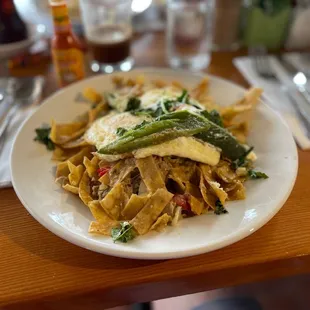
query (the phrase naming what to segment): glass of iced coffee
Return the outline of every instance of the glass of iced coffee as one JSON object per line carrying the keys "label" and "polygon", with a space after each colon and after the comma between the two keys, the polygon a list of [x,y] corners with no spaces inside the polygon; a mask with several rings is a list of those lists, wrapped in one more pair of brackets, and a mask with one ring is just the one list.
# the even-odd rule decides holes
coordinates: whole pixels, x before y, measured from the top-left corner
{"label": "glass of iced coffee", "polygon": [[132,35],[131,14],[132,13],[131,6],[132,0],[80,0],[82,17],[88,46],[91,56],[91,69],[95,72],[100,72],[111,73],[115,71],[129,71],[133,65],[133,58],[131,57],[130,48]]}

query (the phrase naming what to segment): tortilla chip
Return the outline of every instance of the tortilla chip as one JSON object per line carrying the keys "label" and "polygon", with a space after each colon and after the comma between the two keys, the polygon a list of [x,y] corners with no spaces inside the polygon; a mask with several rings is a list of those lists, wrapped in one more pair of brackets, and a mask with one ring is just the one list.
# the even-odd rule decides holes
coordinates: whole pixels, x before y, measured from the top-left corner
{"label": "tortilla chip", "polygon": [[90,179],[88,175],[87,171],[84,171],[82,178],[79,184],[79,196],[86,206],[88,206],[88,203],[92,201],[93,199],[90,194],[91,193],[90,184]]}
{"label": "tortilla chip", "polygon": [[83,97],[92,103],[98,103],[102,101],[103,99],[103,98],[94,88],[88,87],[82,91],[82,93]]}
{"label": "tortilla chip", "polygon": [[148,232],[153,224],[161,213],[165,207],[170,201],[174,195],[169,192],[163,188],[161,188],[156,190],[156,191],[150,198],[145,205],[141,210],[134,218],[130,223],[131,223],[140,235],[142,235]]}
{"label": "tortilla chip", "polygon": [[172,221],[172,217],[165,213],[157,219],[155,223],[152,225],[150,230],[154,230],[158,232],[160,232],[164,230],[168,224],[168,223]]}
{"label": "tortilla chip", "polygon": [[183,219],[182,212],[182,207],[178,206],[175,208],[175,212],[174,214],[171,222],[171,226],[176,226],[179,221]]}
{"label": "tortilla chip", "polygon": [[97,103],[96,107],[88,111],[88,125],[92,124],[100,115],[103,111],[108,111],[108,105],[105,103],[102,102],[98,104]]}
{"label": "tortilla chip", "polygon": [[70,184],[77,187],[78,186],[83,175],[84,169],[84,168],[82,165],[76,166],[70,162],[70,160],[67,161],[67,162],[70,173],[68,176],[68,177]]}
{"label": "tortilla chip", "polygon": [[218,197],[222,204],[224,204],[228,196],[226,192],[225,192],[223,188],[221,188],[221,184],[215,181],[213,177],[212,176],[212,171],[210,166],[204,164],[200,164],[200,168],[202,172],[202,174],[205,180],[213,191],[217,197]]}
{"label": "tortilla chip", "polygon": [[242,123],[235,124],[227,128],[236,138],[240,143],[245,144],[247,136],[248,136],[249,130],[248,122],[240,122]]}
{"label": "tortilla chip", "polygon": [[246,194],[244,185],[239,181],[237,183],[236,181],[236,186],[232,190],[228,192],[228,199],[231,200],[242,200],[246,198]]}
{"label": "tortilla chip", "polygon": [[163,211],[162,213],[166,213],[170,216],[173,217],[173,216],[175,212],[176,207],[176,203],[172,201],[170,201],[166,206]]}
{"label": "tortilla chip", "polygon": [[110,182],[109,174],[107,173],[105,174],[101,177],[100,177],[98,181],[103,184],[107,186],[111,183]]}
{"label": "tortilla chip", "polygon": [[207,204],[207,205],[213,209],[215,209],[217,198],[214,194],[210,193],[207,188],[205,184],[205,180],[203,175],[201,172],[200,179],[200,183],[199,187],[204,200]]}
{"label": "tortilla chip", "polygon": [[124,85],[124,77],[122,76],[120,76],[116,75],[118,76],[113,76],[112,79],[112,83],[118,88],[123,87]]}
{"label": "tortilla chip", "polygon": [[67,177],[63,176],[61,176],[55,179],[55,183],[60,185],[61,186],[66,185],[64,184],[68,184],[69,181]]}
{"label": "tortilla chip", "polygon": [[[86,147],[82,149],[77,153],[73,156],[68,159],[70,162],[76,166],[77,166],[83,163],[83,160],[84,156],[88,157],[88,158],[92,156],[91,153],[92,147]],[[57,165],[56,174],[56,178],[58,178],[62,176],[68,177],[68,176],[70,172],[67,161],[60,163]]]}
{"label": "tortilla chip", "polygon": [[81,137],[75,140],[71,141],[70,141],[66,143],[61,146],[63,149],[67,149],[64,151],[69,152],[71,148],[72,149],[79,147],[85,147],[89,145],[84,139],[85,138]]}
{"label": "tortilla chip", "polygon": [[71,157],[75,154],[79,152],[79,149],[72,149],[66,150],[59,146],[55,145],[55,148],[53,152],[52,159],[53,160],[60,161],[64,161]]}
{"label": "tortilla chip", "polygon": [[118,222],[110,218],[106,212],[105,212],[100,203],[100,201],[96,200],[90,201],[88,205],[92,214],[96,220],[98,222],[102,224],[108,224],[112,227],[116,226],[118,223]]}
{"label": "tortilla chip", "polygon": [[83,122],[77,122],[65,124],[58,124],[53,120],[52,120],[50,136],[50,139],[56,144],[57,144],[61,145],[66,143],[79,137],[85,132],[87,123]]}
{"label": "tortilla chip", "polygon": [[144,75],[138,75],[135,79],[136,84],[139,85],[144,85],[145,83],[145,79]]}
{"label": "tortilla chip", "polygon": [[110,223],[101,223],[92,221],[90,224],[88,232],[91,233],[95,234],[99,234],[107,236],[111,236],[111,230],[112,228],[117,226],[117,224],[112,227],[111,227]]}
{"label": "tortilla chip", "polygon": [[141,159],[137,159],[136,162],[137,166],[139,170],[143,181],[150,192],[154,192],[160,188],[165,188],[165,183],[163,179],[162,175],[155,161],[153,156],[152,156]]}
{"label": "tortilla chip", "polygon": [[219,111],[221,110],[221,107],[217,104],[216,103],[213,98],[209,96],[205,96],[199,100],[199,103],[204,106],[204,108],[210,111],[214,110]]}
{"label": "tortilla chip", "polygon": [[86,157],[84,157],[83,162],[83,163],[90,178],[97,178],[98,176],[97,172],[98,168],[99,159],[95,156],[90,160]]}
{"label": "tortilla chip", "polygon": [[191,183],[187,183],[186,186],[186,192],[193,196],[197,198],[202,198],[202,195],[200,191],[199,187]]}
{"label": "tortilla chip", "polygon": [[110,217],[115,220],[119,220],[122,210],[127,202],[128,197],[124,191],[124,187],[121,183],[117,183],[112,189],[105,197],[104,199],[100,201],[101,206]]}
{"label": "tortilla chip", "polygon": [[197,215],[201,215],[203,211],[204,207],[204,202],[199,199],[195,198],[194,196],[190,195],[190,199],[189,201],[191,209],[192,212]]}
{"label": "tortilla chip", "polygon": [[185,192],[186,186],[184,182],[178,177],[172,174],[168,177],[171,181],[172,179],[175,183],[174,185],[173,183],[173,188],[178,192],[183,193]]}
{"label": "tortilla chip", "polygon": [[171,85],[175,88],[182,90],[187,88],[179,82],[177,81],[172,81]]}
{"label": "tortilla chip", "polygon": [[147,195],[143,195],[139,196],[135,194],[132,194],[128,202],[122,212],[122,215],[125,220],[132,220],[140,211],[146,203],[149,198],[149,196]]}
{"label": "tortilla chip", "polygon": [[227,183],[231,183],[236,181],[235,180],[237,179],[237,176],[235,172],[231,167],[230,163],[226,161],[221,160],[219,164],[214,168],[214,171],[218,177],[222,180]]}
{"label": "tortilla chip", "polygon": [[208,92],[209,84],[209,78],[207,77],[206,77],[200,81],[200,82],[196,87],[191,90],[190,95],[190,96],[199,101],[204,97],[205,97]]}
{"label": "tortilla chip", "polygon": [[[230,126],[233,120],[236,122],[249,121],[252,117],[251,113],[250,112],[254,110],[254,109],[258,103],[263,91],[262,89],[258,88],[250,88],[245,94],[243,98],[235,103],[229,106],[225,107],[221,109],[221,115],[224,122],[225,127]],[[238,117],[237,121],[235,118],[238,116]]]}
{"label": "tortilla chip", "polygon": [[79,188],[75,186],[73,186],[69,184],[66,184],[62,186],[65,190],[77,195],[79,194]]}

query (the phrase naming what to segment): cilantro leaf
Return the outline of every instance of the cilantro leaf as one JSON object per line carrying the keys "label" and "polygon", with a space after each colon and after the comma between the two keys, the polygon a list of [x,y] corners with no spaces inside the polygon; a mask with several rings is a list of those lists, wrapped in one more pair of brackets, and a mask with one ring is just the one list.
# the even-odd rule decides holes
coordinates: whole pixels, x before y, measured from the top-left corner
{"label": "cilantro leaf", "polygon": [[136,236],[135,231],[134,233],[133,226],[127,222],[121,222],[119,227],[112,228],[111,233],[112,238],[114,242],[119,241],[125,243],[135,238]]}
{"label": "cilantro leaf", "polygon": [[232,162],[232,168],[236,170],[239,167],[243,167],[248,165],[248,160],[246,158],[252,151],[254,148],[255,147],[250,147],[241,157]]}
{"label": "cilantro leaf", "polygon": [[176,100],[179,102],[183,103],[190,104],[189,101],[189,95],[187,90],[183,89],[182,93]]}
{"label": "cilantro leaf", "polygon": [[265,174],[265,173],[257,171],[251,170],[248,171],[248,176],[252,179],[267,179],[269,178],[268,175]]}
{"label": "cilantro leaf", "polygon": [[224,214],[228,213],[228,212],[224,206],[222,204],[219,199],[216,202],[216,204],[214,212],[217,215]]}
{"label": "cilantro leaf", "polygon": [[142,101],[138,98],[136,97],[133,97],[129,98],[125,112],[126,111],[131,111],[139,109],[141,102]]}
{"label": "cilantro leaf", "polygon": [[35,128],[36,136],[34,139],[34,141],[38,141],[40,143],[44,144],[48,150],[53,150],[55,149],[55,145],[54,144],[50,138],[49,136],[51,131],[51,128],[37,128],[36,130]]}

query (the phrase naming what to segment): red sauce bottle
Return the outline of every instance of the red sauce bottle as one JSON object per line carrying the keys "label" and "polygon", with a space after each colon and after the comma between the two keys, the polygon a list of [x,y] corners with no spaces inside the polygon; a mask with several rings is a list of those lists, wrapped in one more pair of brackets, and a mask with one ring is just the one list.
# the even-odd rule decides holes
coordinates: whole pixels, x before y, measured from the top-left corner
{"label": "red sauce bottle", "polygon": [[84,78],[85,76],[85,68],[84,55],[82,49],[82,44],[73,32],[68,12],[67,3],[63,0],[50,0],[50,4],[52,12],[54,24],[55,34],[52,40],[52,56],[59,86],[62,87]]}

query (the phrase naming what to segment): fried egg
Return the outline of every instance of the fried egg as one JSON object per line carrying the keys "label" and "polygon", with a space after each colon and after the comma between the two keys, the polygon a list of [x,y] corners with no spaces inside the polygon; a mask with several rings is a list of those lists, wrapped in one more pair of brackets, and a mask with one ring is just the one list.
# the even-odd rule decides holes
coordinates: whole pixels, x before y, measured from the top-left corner
{"label": "fried egg", "polygon": [[[216,148],[208,143],[196,139],[192,137],[179,137],[179,138],[156,145],[154,145],[136,150],[130,153],[115,155],[96,154],[102,159],[112,162],[129,156],[133,156],[137,158],[144,158],[153,155],[162,156],[177,156],[190,159],[199,162],[211,165],[216,165],[220,159],[220,151]],[[99,119],[89,128],[84,137],[88,143],[95,146],[97,150],[117,140],[118,139],[117,130],[119,128],[130,129],[146,120],[150,120],[150,117],[141,115],[141,116],[134,115],[129,112],[118,113],[116,112],[110,112],[109,114]],[[180,97],[181,91],[174,88],[165,88],[163,89],[158,89],[150,90],[140,97],[141,101],[141,108],[149,108],[155,105],[159,100]],[[187,105],[178,107],[181,109],[197,110],[197,108]]]}

